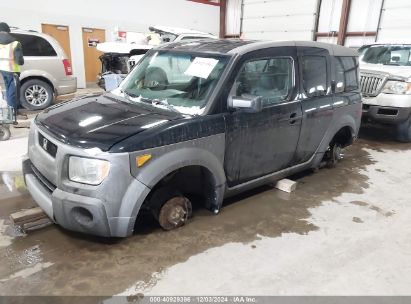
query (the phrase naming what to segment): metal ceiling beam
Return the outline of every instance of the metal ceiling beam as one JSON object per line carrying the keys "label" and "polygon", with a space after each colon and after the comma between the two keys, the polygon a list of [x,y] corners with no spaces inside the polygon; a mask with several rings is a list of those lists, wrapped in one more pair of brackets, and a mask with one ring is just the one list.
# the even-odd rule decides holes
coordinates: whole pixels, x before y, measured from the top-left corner
{"label": "metal ceiling beam", "polygon": [[226,22],[227,4],[227,0],[220,0],[220,30],[219,34],[220,38],[224,38],[226,34]]}
{"label": "metal ceiling beam", "polygon": [[339,27],[337,43],[340,45],[344,45],[345,41],[347,28],[350,10],[351,4],[351,0],[343,0],[342,8]]}

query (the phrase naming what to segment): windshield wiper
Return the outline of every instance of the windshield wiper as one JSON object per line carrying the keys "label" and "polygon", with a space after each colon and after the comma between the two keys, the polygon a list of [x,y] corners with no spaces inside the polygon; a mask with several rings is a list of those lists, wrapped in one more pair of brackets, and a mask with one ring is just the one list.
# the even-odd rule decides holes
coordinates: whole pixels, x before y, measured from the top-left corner
{"label": "windshield wiper", "polygon": [[180,113],[179,111],[175,109],[172,105],[168,104],[166,101],[158,99],[153,99],[142,97],[139,99],[144,102],[150,103],[151,105],[156,106],[158,104],[164,105],[165,107],[171,111],[178,113]]}
{"label": "windshield wiper", "polygon": [[165,101],[164,100],[156,99],[152,99],[136,95],[128,92],[122,89],[120,89],[120,92],[123,93],[127,100],[133,102],[139,101],[142,102],[147,103],[153,106],[156,106],[156,104],[160,104],[165,106],[165,107],[171,111],[178,113],[181,113]]}

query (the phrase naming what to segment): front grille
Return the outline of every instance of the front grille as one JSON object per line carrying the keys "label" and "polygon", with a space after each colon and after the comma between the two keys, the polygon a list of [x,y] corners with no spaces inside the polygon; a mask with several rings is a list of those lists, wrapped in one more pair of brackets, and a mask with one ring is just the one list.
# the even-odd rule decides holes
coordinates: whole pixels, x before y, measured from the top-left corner
{"label": "front grille", "polygon": [[55,157],[57,153],[57,146],[44,137],[41,133],[38,133],[39,144],[47,153],[53,157]]}
{"label": "front grille", "polygon": [[384,81],[384,77],[380,76],[366,74],[362,74],[360,79],[360,83],[361,91],[364,96],[377,96],[379,93],[382,87]]}
{"label": "front grille", "polygon": [[31,167],[32,171],[37,178],[44,186],[51,194],[57,187],[52,183],[45,177],[44,177],[34,165],[31,165]]}

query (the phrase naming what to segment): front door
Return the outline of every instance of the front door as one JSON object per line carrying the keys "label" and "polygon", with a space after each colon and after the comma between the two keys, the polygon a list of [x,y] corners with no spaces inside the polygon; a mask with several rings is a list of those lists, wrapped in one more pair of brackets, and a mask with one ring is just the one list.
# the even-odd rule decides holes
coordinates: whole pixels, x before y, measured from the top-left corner
{"label": "front door", "polygon": [[87,83],[95,84],[97,81],[97,77],[101,69],[101,63],[99,57],[102,53],[98,51],[96,47],[98,43],[105,42],[105,30],[88,28],[83,28],[83,43],[84,57],[86,80]]}
{"label": "front door", "polygon": [[298,142],[301,124],[301,103],[296,99],[297,91],[295,83],[295,74],[296,50],[293,46],[267,49],[247,54],[241,61],[240,67],[229,96],[261,96],[263,101],[263,108],[261,112],[255,113],[250,113],[239,110],[229,113],[226,117],[226,136],[225,169],[229,188],[234,186],[288,167],[293,160]]}

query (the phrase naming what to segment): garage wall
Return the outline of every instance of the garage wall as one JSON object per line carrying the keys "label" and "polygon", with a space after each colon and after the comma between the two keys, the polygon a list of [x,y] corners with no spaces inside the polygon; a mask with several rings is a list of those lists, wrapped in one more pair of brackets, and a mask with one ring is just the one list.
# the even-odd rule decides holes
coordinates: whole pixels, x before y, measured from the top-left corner
{"label": "garage wall", "polygon": [[24,29],[29,29],[41,32],[41,23],[64,25],[69,26],[70,32],[71,55],[74,75],[78,77],[78,87],[85,87],[84,61],[82,39],[82,27],[106,29],[106,41],[114,40],[115,27],[122,31],[147,32],[150,25],[162,25],[189,28],[212,33],[218,35],[219,29],[219,7],[183,0],[124,0],[120,1],[106,0],[71,0],[61,5],[62,1],[50,0],[20,0],[18,1],[0,1],[0,20],[6,22],[11,26],[15,26]]}
{"label": "garage wall", "polygon": [[[318,6],[320,4],[317,32],[327,35],[318,37],[317,41],[332,43],[337,43],[337,37],[339,29],[343,0],[228,0],[227,8],[226,27],[228,35],[239,35],[242,21],[243,36],[247,39],[280,40],[313,40],[316,28],[315,23]],[[347,36],[345,40],[345,46],[352,47],[359,47],[365,44],[377,42],[400,42],[411,43],[411,0],[351,0],[351,7],[347,27]],[[243,3],[243,18],[241,21],[241,3]]]}
{"label": "garage wall", "polygon": [[243,0],[244,7],[243,20],[243,35],[247,39],[282,40],[312,40],[315,25],[318,0],[306,0],[302,1],[278,0]]}
{"label": "garage wall", "polygon": [[319,18],[318,25],[318,32],[325,33],[329,33],[328,37],[318,37],[317,41],[329,43],[337,43],[337,33],[339,29],[340,18],[341,14],[343,1],[341,0],[322,0],[321,5]]}
{"label": "garage wall", "polygon": [[407,0],[385,0],[382,12],[380,26],[377,39],[378,42],[407,43],[411,43],[411,1]]}
{"label": "garage wall", "polygon": [[235,35],[236,36],[240,35],[241,25],[241,16],[242,4],[242,0],[229,0],[227,1],[226,22],[226,35],[230,35],[231,36]]}

